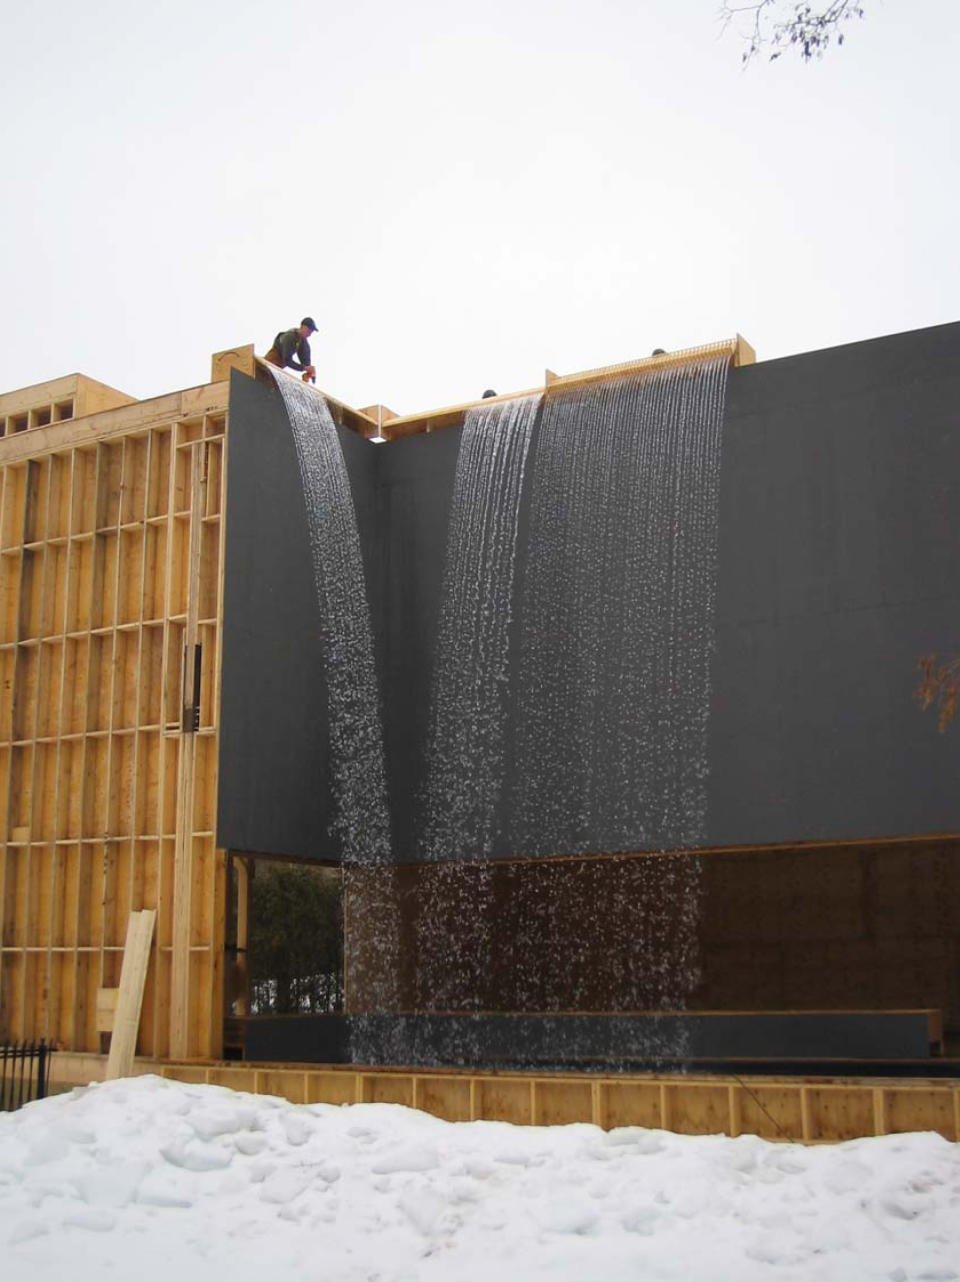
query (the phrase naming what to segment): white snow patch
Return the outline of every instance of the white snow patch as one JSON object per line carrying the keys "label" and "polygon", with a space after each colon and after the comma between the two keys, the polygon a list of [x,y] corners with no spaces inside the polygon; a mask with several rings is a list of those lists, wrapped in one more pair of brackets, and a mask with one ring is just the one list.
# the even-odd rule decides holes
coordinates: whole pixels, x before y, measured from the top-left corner
{"label": "white snow patch", "polygon": [[929,1133],[807,1148],[747,1138],[693,1137],[627,1127],[608,1134],[588,1126],[525,1129],[483,1122],[451,1124],[394,1105],[306,1106],[148,1077],[91,1087],[0,1115],[0,1274],[4,1282],[41,1282],[56,1277],[92,1282],[111,1276],[145,1282],[261,1282],[265,1276],[291,1282],[534,1282],[556,1277],[566,1282],[638,1282],[641,1278],[728,1282],[960,1282],[960,1147]]}

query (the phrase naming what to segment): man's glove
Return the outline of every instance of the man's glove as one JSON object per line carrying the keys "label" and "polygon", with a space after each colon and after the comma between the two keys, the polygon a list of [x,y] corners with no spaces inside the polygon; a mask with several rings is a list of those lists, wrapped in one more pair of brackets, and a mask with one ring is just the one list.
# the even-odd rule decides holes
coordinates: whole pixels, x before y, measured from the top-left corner
{"label": "man's glove", "polygon": [[316,380],[316,373],[315,368],[311,364],[305,371],[302,376],[302,381],[315,384]]}

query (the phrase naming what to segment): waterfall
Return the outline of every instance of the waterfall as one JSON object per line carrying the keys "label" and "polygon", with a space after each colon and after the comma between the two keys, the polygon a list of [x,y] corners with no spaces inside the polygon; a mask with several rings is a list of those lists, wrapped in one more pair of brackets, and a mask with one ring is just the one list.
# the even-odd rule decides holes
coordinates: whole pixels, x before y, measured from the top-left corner
{"label": "waterfall", "polygon": [[705,836],[710,664],[716,584],[718,481],[727,360],[721,358],[552,391],[546,396],[533,471],[529,545],[522,593],[512,848],[518,853],[665,850],[696,846]]}
{"label": "waterfall", "polygon": [[315,587],[320,610],[324,664],[329,694],[328,713],[335,834],[340,838],[345,864],[371,864],[390,859],[391,834],[380,711],[370,615],[355,510],[341,445],[324,395],[279,372],[273,373],[290,421],[302,485]]}
{"label": "waterfall", "polygon": [[[544,405],[532,476],[530,535],[522,587],[510,845],[516,853],[675,851],[698,847],[705,838],[710,667],[716,589],[720,452],[727,360],[722,358],[548,392]],[[610,886],[621,886],[632,911],[605,918],[610,954],[635,959],[617,984],[622,1009],[683,1009],[698,980],[699,858],[692,854],[609,861],[604,874]],[[683,1036],[663,1051],[683,1055]],[[558,940],[554,968],[563,963],[564,943]]]}
{"label": "waterfall", "polygon": [[426,778],[422,803],[422,854],[428,860],[477,858],[489,855],[496,833],[504,770],[509,647],[520,499],[529,445],[541,400],[538,396],[473,408],[467,414],[460,443],[448,535],[437,646],[432,683]]}

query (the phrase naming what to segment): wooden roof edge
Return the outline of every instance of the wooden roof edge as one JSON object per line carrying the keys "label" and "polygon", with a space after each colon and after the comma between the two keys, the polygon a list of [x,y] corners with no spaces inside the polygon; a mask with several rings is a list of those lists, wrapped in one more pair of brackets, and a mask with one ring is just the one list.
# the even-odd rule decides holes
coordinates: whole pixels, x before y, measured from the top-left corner
{"label": "wooden roof edge", "polygon": [[540,387],[489,397],[395,418],[383,424],[383,434],[390,440],[403,436],[433,431],[459,424],[469,410],[481,406],[543,394],[554,389],[652,370],[668,368],[696,361],[727,356],[733,368],[756,363],[755,349],[738,333],[733,338],[695,347],[676,350],[603,367],[562,375],[546,369],[544,384]]}

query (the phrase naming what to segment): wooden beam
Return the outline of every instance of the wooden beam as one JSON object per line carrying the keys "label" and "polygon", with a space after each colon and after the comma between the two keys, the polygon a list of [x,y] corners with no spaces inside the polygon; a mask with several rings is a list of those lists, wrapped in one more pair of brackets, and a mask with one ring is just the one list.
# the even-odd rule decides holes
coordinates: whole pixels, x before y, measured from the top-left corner
{"label": "wooden beam", "polygon": [[193,850],[193,829],[196,741],[195,726],[186,722],[187,712],[192,719],[193,701],[194,661],[198,639],[202,522],[205,511],[206,484],[203,463],[205,443],[200,441],[190,445],[190,505],[186,616],[183,638],[183,660],[180,727],[174,869],[172,978],[170,1020],[170,1046],[173,1057],[188,1056],[191,1044],[190,1009],[190,985],[192,929]]}
{"label": "wooden beam", "polygon": [[697,347],[670,352],[565,375],[546,369],[542,387],[485,398],[393,419],[383,425],[383,435],[392,440],[402,436],[433,431],[462,424],[465,415],[471,409],[585,383],[596,382],[616,377],[673,367],[699,360],[726,357],[732,366],[749,363],[748,354],[753,354],[753,349],[738,335],[737,338]]}
{"label": "wooden beam", "polygon": [[152,908],[130,913],[115,1012],[109,1057],[106,1074],[108,1080],[129,1076],[133,1066],[147,971],[149,963],[156,913]]}
{"label": "wooden beam", "polygon": [[250,1001],[248,952],[249,928],[250,876],[250,859],[235,855],[233,862],[236,878],[237,895],[236,916],[236,958],[234,979],[236,1015],[241,1018],[249,1014]]}

